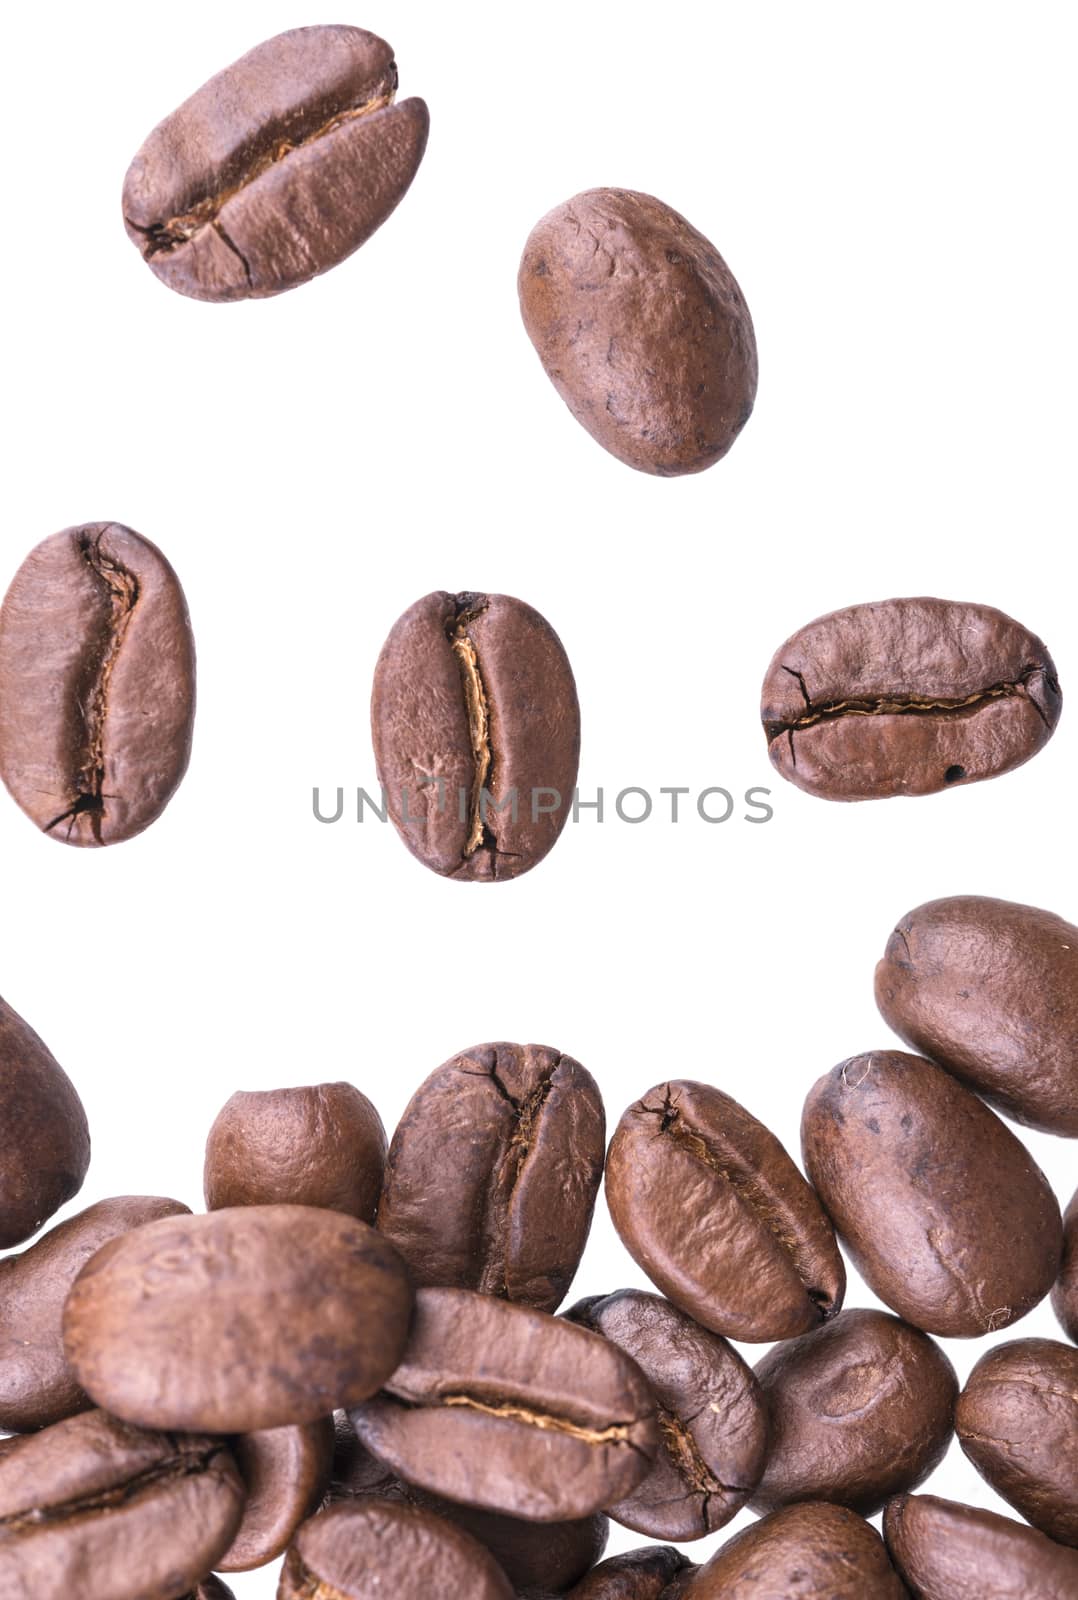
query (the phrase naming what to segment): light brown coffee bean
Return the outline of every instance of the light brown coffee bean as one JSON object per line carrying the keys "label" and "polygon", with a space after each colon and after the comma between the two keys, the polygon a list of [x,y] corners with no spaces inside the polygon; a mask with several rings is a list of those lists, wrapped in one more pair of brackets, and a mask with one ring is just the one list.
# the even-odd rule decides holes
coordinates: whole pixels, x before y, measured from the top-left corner
{"label": "light brown coffee bean", "polygon": [[34,1234],[53,1213],[80,1191],[90,1161],[90,1139],[85,1113],[75,1088],[42,1040],[16,1012],[0,998],[0,1248],[16,1247]]}
{"label": "light brown coffee bean", "polygon": [[432,1600],[436,1596],[460,1596],[462,1600],[515,1600],[509,1582],[489,1552],[461,1529],[430,1511],[406,1502],[369,1499],[336,1506],[304,1524],[286,1558],[276,1600],[378,1600],[391,1595],[394,1600]]}
{"label": "light brown coffee bean", "polygon": [[290,1426],[245,1434],[233,1442],[232,1451],[247,1494],[243,1517],[232,1544],[214,1564],[222,1572],[242,1572],[260,1568],[284,1553],[300,1525],[319,1507],[329,1485],[335,1438],[332,1416],[310,1424]]}
{"label": "light brown coffee bean", "polygon": [[790,1506],[774,1512],[732,1538],[700,1569],[688,1587],[690,1600],[802,1600],[888,1600],[909,1600],[875,1528],[846,1508],[817,1502]]}
{"label": "light brown coffee bean", "polygon": [[927,1495],[901,1497],[889,1503],[884,1520],[884,1533],[892,1558],[918,1600],[1073,1600],[1078,1591],[1078,1552],[1055,1543],[1040,1532],[992,1512]]}

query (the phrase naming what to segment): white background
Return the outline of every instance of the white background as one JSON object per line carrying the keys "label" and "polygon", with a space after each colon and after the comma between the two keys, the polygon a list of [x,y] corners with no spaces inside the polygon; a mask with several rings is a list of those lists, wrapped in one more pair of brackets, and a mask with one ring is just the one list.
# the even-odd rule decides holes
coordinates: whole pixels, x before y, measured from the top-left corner
{"label": "white background", "polygon": [[[1048,749],[1014,776],[926,799],[842,806],[808,798],[772,777],[758,720],[758,688],[773,649],[821,611],[900,593],[996,604],[1045,637],[1067,690],[1078,683],[1072,571],[1075,314],[1073,15],[1065,4],[574,4],[449,6],[393,0],[346,17],[301,0],[21,7],[6,27],[2,589],[37,540],[71,523],[116,518],[158,541],[182,576],[197,636],[200,704],[190,773],[164,817],[133,843],[80,853],[42,836],[1,793],[0,993],[40,1032],[78,1085],[91,1119],[95,1160],[74,1210],[113,1192],[163,1192],[200,1205],[202,1141],[231,1091],[348,1077],[375,1098],[390,1129],[420,1078],[456,1050],[485,1039],[542,1040],[577,1055],[601,1081],[612,1123],[631,1100],[667,1075],[700,1076],[733,1093],[797,1150],[800,1106],[813,1080],[846,1055],[894,1043],[872,1004],[872,969],[897,916],[925,899],[963,891],[1005,896],[1078,917],[1072,853],[1078,746],[1073,705]],[[428,98],[433,126],[427,159],[399,211],[356,257],[315,283],[271,301],[218,307],[183,300],[157,283],[123,233],[118,197],[127,163],[152,125],[217,69],[276,30],[326,20],[359,22],[393,41],[404,94]],[[509,885],[442,882],[411,859],[389,825],[315,822],[310,792],[375,785],[366,707],[377,649],[400,611],[433,588],[507,591],[533,603],[558,629],[576,671],[583,710],[582,788],[770,785],[773,822],[598,824],[588,812],[536,872]],[[728,458],[703,475],[670,482],[632,473],[578,428],[544,376],[517,316],[515,273],[526,233],[547,208],[601,183],[659,193],[713,239],[740,280],[757,323],[761,376],[756,412]],[[576,1292],[641,1281],[600,1211]],[[986,1506],[995,1500],[954,1446],[933,1488]],[[1074,1145],[1028,1136],[1062,1198],[1078,1183]],[[236,1580],[239,1597],[272,1596],[274,1575]],[[1058,1332],[1044,1306],[1016,1334]],[[949,1346],[963,1374],[985,1346]],[[611,1551],[642,1542],[614,1528]],[[847,1303],[872,1303],[854,1276]]]}

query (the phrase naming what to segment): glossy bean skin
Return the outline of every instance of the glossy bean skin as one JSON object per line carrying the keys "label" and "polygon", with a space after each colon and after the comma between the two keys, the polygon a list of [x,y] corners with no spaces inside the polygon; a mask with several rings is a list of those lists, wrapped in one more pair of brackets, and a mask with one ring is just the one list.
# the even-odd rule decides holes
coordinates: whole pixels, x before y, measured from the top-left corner
{"label": "glossy bean skin", "polygon": [[887,1506],[883,1530],[892,1559],[919,1600],[1045,1600],[1071,1600],[1078,1591],[1078,1552],[1053,1542],[1043,1534],[1009,1518],[930,1495],[899,1496]]}
{"label": "glossy bean skin", "polygon": [[772,1513],[733,1537],[698,1571],[688,1588],[692,1600],[787,1600],[800,1595],[825,1600],[908,1600],[907,1593],[874,1527],[844,1507],[815,1502],[789,1506]]}

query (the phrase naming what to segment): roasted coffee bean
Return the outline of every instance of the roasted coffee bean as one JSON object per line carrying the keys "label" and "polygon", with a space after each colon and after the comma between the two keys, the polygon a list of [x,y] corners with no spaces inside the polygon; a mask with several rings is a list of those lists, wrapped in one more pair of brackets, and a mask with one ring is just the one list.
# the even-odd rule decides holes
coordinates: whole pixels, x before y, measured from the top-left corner
{"label": "roasted coffee bean", "polygon": [[233,1452],[247,1495],[242,1523],[229,1549],[214,1564],[222,1572],[250,1571],[264,1565],[282,1555],[302,1523],[319,1507],[329,1485],[335,1438],[332,1416],[314,1422],[245,1434],[233,1443]]}
{"label": "roasted coffee bean", "polygon": [[143,1426],[220,1433],[244,1433],[316,1420],[375,1392],[397,1365],[407,1337],[413,1295],[404,1264],[388,1242],[355,1218],[309,1206],[240,1207],[203,1216],[167,1218],[110,1242],[85,1266],[69,1297],[64,1314],[64,1349],[77,1380],[98,1405]]}
{"label": "roasted coffee bean", "polygon": [[1021,1318],[1049,1292],[1059,1266],[1062,1233],[1058,1207],[1048,1183],[1028,1152],[992,1111],[941,1068],[922,1058],[883,1050],[849,1059],[818,1080],[807,1100],[801,1128],[806,1169],[853,1260],[872,1290],[905,1320],[927,1332],[950,1337],[974,1337],[1002,1329]]}
{"label": "roasted coffee bean", "polygon": [[854,1309],[841,1312],[828,1326],[774,1347],[756,1368],[770,1417],[770,1444],[764,1476],[750,1503],[761,1514],[791,1503],[815,1500],[841,1504],[867,1517],[875,1515],[891,1497],[921,1484],[942,1460],[952,1436],[958,1382],[950,1361],[928,1336],[894,1317],[874,1310]]}
{"label": "roasted coffee bean", "polygon": [[436,592],[415,603],[394,625],[377,663],[371,705],[372,733],[378,773],[388,811],[405,844],[425,865],[444,876],[475,881],[511,879],[534,867],[554,845],[571,810],[579,757],[580,716],[572,670],[559,639],[546,620],[524,602],[502,595]]}
{"label": "roasted coffee bean", "polygon": [[144,1433],[100,1412],[88,1412],[26,1438],[0,1460],[0,1595],[10,1600],[172,1600],[191,1591],[211,1569],[239,1526],[244,1490],[229,1452],[220,1439]]}
{"label": "roasted coffee bean", "polygon": [[414,1095],[393,1137],[377,1224],[405,1258],[418,1285],[469,1288],[554,1312],[568,1290],[587,1240],[605,1157],[605,1117],[600,1093],[591,1075],[574,1059],[542,1046],[495,1043],[471,1048],[436,1070]]}
{"label": "roasted coffee bean", "polygon": [[1053,1307],[1063,1329],[1074,1342],[1078,1343],[1078,1190],[1067,1208],[1064,1219],[1064,1250],[1061,1271],[1052,1293]]}
{"label": "roasted coffee bean", "polygon": [[196,1587],[185,1600],[235,1600],[233,1593],[216,1575],[211,1574]]}
{"label": "roasted coffee bean", "polygon": [[757,352],[751,317],[737,282],[714,246],[673,209],[649,195],[603,187],[585,192],[547,214],[534,228],[525,246],[518,283],[523,322],[549,377],[575,417],[605,449],[635,469],[667,477],[704,470],[725,455],[752,412],[757,382]]}
{"label": "roasted coffee bean", "polygon": [[852,606],[819,618],[794,634],[775,654],[763,683],[761,713],[772,763],[784,777],[809,793],[831,800],[852,801],[933,793],[1011,771],[1037,753],[1052,735],[1062,708],[1054,662],[1040,639],[992,607],[916,597]]}
{"label": "roasted coffee bean", "polygon": [[64,1304],[71,1287],[85,1263],[110,1239],[161,1217],[188,1214],[188,1208],[175,1200],[155,1197],[121,1197],[100,1201],[47,1233],[23,1254],[0,1260],[0,1427],[21,1431],[39,1430],[92,1405],[73,1378],[64,1356],[61,1325]]}
{"label": "roasted coffee bean", "polygon": [[776,1137],[731,1098],[707,1084],[673,1080],[657,1086],[624,1113],[611,1141],[606,1168],[606,1196],[615,1227],[634,1259],[669,1299],[710,1330],[741,1341],[764,1342],[794,1336],[820,1324],[840,1309],[845,1289],[845,1274],[834,1235],[815,1195]]}
{"label": "roasted coffee bean", "polygon": [[270,296],[305,282],[339,263],[364,243],[391,214],[412,183],[426,146],[430,118],[424,101],[415,98],[393,105],[399,75],[390,46],[372,34],[348,26],[315,26],[290,30],[263,43],[210,80],[151,133],[132,162],[124,182],[123,209],[126,230],[157,277],[174,290],[199,300],[226,301]]}
{"label": "roasted coffee bean", "polygon": [[350,1413],[361,1441],[405,1480],[448,1499],[534,1521],[557,1522],[586,1517],[627,1496],[648,1473],[660,1446],[655,1400],[637,1366],[610,1343],[587,1330],[527,1307],[462,1290],[420,1289],[408,1348],[381,1395]]}
{"label": "roasted coffee bean", "polygon": [[844,1507],[816,1502],[794,1505],[775,1511],[731,1539],[701,1568],[688,1588],[693,1600],[802,1600],[907,1600],[906,1591],[887,1556],[882,1540],[870,1524]]}
{"label": "roasted coffee bean", "polygon": [[15,1247],[33,1235],[53,1213],[80,1191],[89,1164],[90,1140],[85,1113],[74,1086],[38,1035],[0,998],[0,1128],[4,1145],[0,1153],[0,1248]]}
{"label": "roasted coffee bean", "polygon": [[670,1546],[657,1546],[637,1550],[613,1557],[599,1566],[570,1591],[569,1600],[674,1600],[686,1591],[687,1583],[698,1569],[680,1552]]}
{"label": "roasted coffee bean", "polygon": [[277,1595],[283,1600],[380,1600],[389,1594],[396,1600],[429,1600],[435,1596],[459,1596],[474,1600],[515,1600],[508,1580],[488,1551],[458,1527],[432,1512],[403,1501],[371,1499],[338,1505],[304,1524],[286,1558]]}
{"label": "roasted coffee bean", "polygon": [[923,904],[899,921],[876,972],[876,1000],[885,1021],[913,1048],[935,1060],[1011,1118],[1047,1132],[1078,1137],[1078,928],[1047,911],[986,897],[958,896]]}
{"label": "roasted coffee bean", "polygon": [[612,1294],[581,1300],[567,1313],[569,1319],[604,1336],[635,1360],[656,1394],[662,1447],[650,1473],[628,1498],[607,1508],[616,1522],[655,1538],[693,1540],[719,1529],[736,1514],[761,1479],[767,1447],[767,1419],[759,1386],[750,1369],[730,1345],[661,1297],[628,1288]]}
{"label": "roasted coffee bean", "polygon": [[210,1211],[237,1206],[293,1203],[346,1212],[369,1224],[374,1221],[385,1164],[386,1136],[380,1116],[369,1099],[348,1083],[338,1082],[309,1087],[234,1094],[216,1118],[207,1141],[204,1174],[205,1201]]}
{"label": "roasted coffee bean", "polygon": [[37,545],[18,570],[0,610],[0,776],[22,810],[48,836],[75,846],[106,846],[137,835],[160,816],[184,775],[190,754],[195,698],[194,646],[183,591],[169,563],[151,542],[117,523],[98,523],[66,529]]}
{"label": "roasted coffee bean", "polygon": [[885,1537],[892,1559],[919,1600],[1073,1600],[1078,1591],[1078,1552],[1053,1542],[1043,1534],[1006,1517],[928,1495],[901,1497],[889,1503],[884,1520]]}
{"label": "roasted coffee bean", "polygon": [[1033,1338],[1001,1344],[985,1354],[972,1371],[958,1403],[956,1424],[961,1446],[988,1483],[1029,1522],[1058,1542],[1078,1547],[1078,1351],[1055,1341]]}

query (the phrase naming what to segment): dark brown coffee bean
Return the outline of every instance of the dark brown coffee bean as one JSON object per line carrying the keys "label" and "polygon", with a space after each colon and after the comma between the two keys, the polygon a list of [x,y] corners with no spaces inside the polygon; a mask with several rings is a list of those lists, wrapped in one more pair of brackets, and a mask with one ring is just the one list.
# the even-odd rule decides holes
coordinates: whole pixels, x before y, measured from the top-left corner
{"label": "dark brown coffee bean", "polygon": [[233,1593],[216,1575],[211,1574],[200,1583],[185,1600],[235,1600]]}
{"label": "dark brown coffee bean", "polygon": [[457,1289],[420,1289],[410,1341],[401,1362],[380,1396],[350,1413],[361,1441],[406,1481],[449,1499],[533,1521],[554,1522],[584,1518],[627,1496],[649,1471],[659,1445],[655,1400],[637,1366],[610,1343],[587,1330],[527,1307]]}
{"label": "dark brown coffee bean", "polygon": [[846,1508],[817,1502],[793,1505],[774,1512],[732,1538],[699,1571],[688,1589],[693,1600],[803,1600],[907,1600],[906,1592],[886,1553],[882,1540],[870,1524]]}
{"label": "dark brown coffee bean", "polygon": [[15,1247],[33,1235],[56,1210],[79,1192],[90,1162],[90,1139],[85,1113],[73,1085],[41,1039],[16,1012],[0,998],[0,1127],[3,1143],[0,1153],[0,1248]]}
{"label": "dark brown coffee bean", "polygon": [[1060,1274],[1052,1293],[1053,1307],[1063,1329],[1074,1342],[1078,1343],[1078,1190],[1067,1208],[1064,1219],[1064,1251]]}
{"label": "dark brown coffee bean", "polygon": [[1059,1267],[1062,1233],[1058,1207],[1048,1183],[1028,1152],[992,1111],[941,1068],[922,1058],[883,1050],[849,1059],[819,1080],[807,1099],[801,1128],[806,1169],[855,1264],[873,1291],[905,1320],[927,1332],[950,1337],[973,1337],[1000,1330],[1021,1318],[1048,1293]]}
{"label": "dark brown coffee bean", "polygon": [[1073,1600],[1078,1591],[1078,1553],[1009,1518],[929,1495],[900,1497],[888,1504],[883,1527],[891,1557],[919,1600]]}
{"label": "dark brown coffee bean", "polygon": [[840,1309],[845,1288],[845,1274],[834,1235],[814,1194],[776,1137],[731,1098],[707,1084],[673,1080],[657,1086],[624,1113],[611,1141],[606,1168],[606,1196],[615,1227],[634,1259],[669,1299],[710,1330],[741,1341],[762,1342],[790,1337],[818,1325]]}
{"label": "dark brown coffee bean", "polygon": [[50,837],[75,846],[106,846],[139,834],[161,815],[185,773],[190,753],[195,699],[195,650],[184,595],[170,564],[152,543],[117,523],[99,523],[66,529],[37,545],[18,570],[0,610],[0,775],[19,807]]}
{"label": "dark brown coffee bean", "polygon": [[404,1264],[391,1246],[369,1227],[346,1215],[297,1205],[241,1208],[155,1222],[108,1243],[84,1268],[68,1299],[64,1316],[64,1351],[78,1381],[95,1402],[141,1426],[222,1433],[244,1433],[312,1421],[373,1394],[395,1368],[406,1342],[413,1294]]}
{"label": "dark brown coffee bean", "polygon": [[798,631],[775,654],[763,684],[761,714],[773,765],[787,779],[809,793],[831,800],[852,801],[932,793],[1009,772],[1037,753],[1053,734],[1063,704],[1053,662],[1041,640],[999,611],[983,605],[919,598],[856,605],[825,615]]}
{"label": "dark brown coffee bean", "polygon": [[649,195],[603,187],[584,192],[549,213],[534,227],[525,247],[517,281],[524,324],[549,377],[576,418],[606,450],[637,470],[668,476],[702,471],[725,455],[752,412],[757,382],[757,352],[751,317],[737,282],[714,246],[673,209]]}
{"label": "dark brown coffee bean", "polygon": [[431,1075],[412,1098],[393,1137],[378,1215],[378,1227],[402,1253],[419,1285],[470,1288],[554,1312],[569,1288],[588,1237],[605,1155],[605,1117],[600,1093],[591,1075],[575,1060],[547,1047],[497,1043],[478,1046],[451,1059]]}
{"label": "dark brown coffee bean", "polygon": [[686,1592],[685,1584],[698,1570],[682,1553],[670,1546],[657,1546],[641,1549],[613,1557],[600,1565],[570,1591],[569,1600],[675,1600],[675,1596]]}
{"label": "dark brown coffee bean", "polygon": [[314,1422],[244,1434],[233,1443],[233,1452],[247,1495],[242,1523],[229,1549],[214,1563],[221,1572],[245,1572],[265,1565],[283,1554],[301,1524],[319,1507],[329,1485],[335,1438],[332,1416]]}
{"label": "dark brown coffee bean", "polygon": [[433,1513],[404,1501],[371,1499],[337,1505],[304,1524],[286,1558],[277,1594],[279,1600],[378,1600],[391,1595],[396,1600],[429,1600],[435,1596],[459,1596],[474,1600],[515,1600],[508,1580],[488,1551],[458,1527]]}
{"label": "dark brown coffee bean", "polygon": [[388,811],[407,847],[427,866],[441,875],[474,881],[513,878],[535,866],[555,844],[572,806],[579,754],[580,716],[572,670],[560,641],[546,620],[524,602],[502,595],[436,592],[415,603],[394,625],[377,663],[371,706],[372,732],[378,773]]}
{"label": "dark brown coffee bean", "polygon": [[237,1206],[291,1203],[342,1211],[373,1224],[384,1170],[387,1140],[380,1116],[368,1098],[348,1083],[340,1082],[316,1086],[234,1094],[216,1118],[207,1141],[204,1174],[205,1201],[209,1211]]}
{"label": "dark brown coffee bean", "polygon": [[365,242],[390,215],[409,188],[425,151],[429,125],[427,106],[417,98],[393,105],[398,76],[391,48],[378,37],[352,26],[315,26],[291,30],[261,44],[206,83],[151,133],[131,164],[124,183],[123,212],[128,233],[157,277],[177,292],[202,300],[228,301],[269,296],[302,283],[338,264]]}
{"label": "dark brown coffee bean", "polygon": [[244,1496],[237,1470],[223,1441],[203,1437],[154,1434],[135,1429],[100,1412],[88,1412],[26,1438],[0,1460],[0,1595],[10,1600],[170,1600],[191,1590],[211,1569],[239,1526]]}
{"label": "dark brown coffee bean", "polygon": [[1078,928],[1047,911],[985,897],[959,896],[926,903],[904,917],[893,932],[876,973],[876,1000],[885,1021],[911,1046],[942,1065],[1011,1118],[1047,1132],[1078,1137]]}
{"label": "dark brown coffee bean", "polygon": [[972,1371],[958,1403],[956,1424],[961,1446],[988,1483],[1029,1522],[1058,1542],[1078,1547],[1078,1351],[1049,1339],[1023,1339],[999,1345],[982,1357]]}
{"label": "dark brown coffee bean", "polygon": [[0,1427],[21,1431],[39,1430],[92,1405],[76,1383],[64,1356],[61,1325],[64,1302],[83,1265],[110,1239],[159,1218],[189,1213],[187,1207],[174,1200],[155,1197],[120,1197],[99,1202],[45,1234],[27,1252],[0,1260]]}
{"label": "dark brown coffee bean", "polygon": [[770,1415],[771,1437],[766,1469],[751,1504],[761,1514],[791,1503],[816,1500],[844,1505],[866,1517],[875,1515],[891,1497],[921,1484],[942,1460],[952,1436],[958,1382],[950,1361],[928,1336],[898,1319],[871,1309],[845,1310],[827,1326],[773,1348],[756,1369]]}
{"label": "dark brown coffee bean", "polygon": [[726,1341],[698,1325],[685,1313],[658,1296],[630,1289],[579,1301],[566,1315],[608,1339],[637,1362],[656,1395],[662,1447],[650,1473],[628,1498],[607,1508],[614,1519],[633,1530],[658,1538],[693,1540],[719,1529],[737,1513],[761,1478],[767,1446],[766,1414],[759,1386],[747,1365]]}

